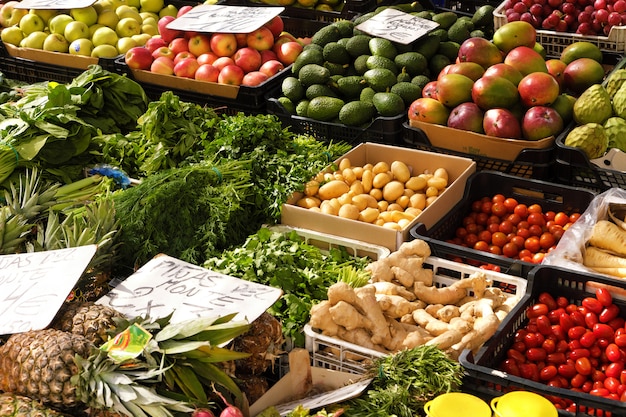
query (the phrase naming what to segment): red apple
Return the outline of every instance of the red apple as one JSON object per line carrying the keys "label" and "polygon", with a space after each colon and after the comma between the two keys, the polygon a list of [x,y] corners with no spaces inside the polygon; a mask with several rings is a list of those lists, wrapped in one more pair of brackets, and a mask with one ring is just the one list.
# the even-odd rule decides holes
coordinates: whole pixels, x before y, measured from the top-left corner
{"label": "red apple", "polygon": [[152,63],[154,59],[150,51],[146,48],[142,46],[137,46],[128,50],[125,54],[125,62],[129,68],[136,69],[145,70],[149,70]]}
{"label": "red apple", "polygon": [[548,106],[554,102],[560,93],[560,88],[556,79],[550,73],[536,72],[527,75],[522,79],[518,85],[518,90],[521,101],[526,107],[537,106]]}
{"label": "red apple", "polygon": [[210,82],[218,82],[218,77],[220,70],[214,66],[210,64],[203,64],[198,67],[195,73],[195,79]]}
{"label": "red apple", "polygon": [[303,50],[303,48],[301,44],[297,42],[287,42],[280,45],[277,50],[275,50],[278,60],[286,66],[290,65],[295,62],[297,58]]}
{"label": "red apple", "polygon": [[274,38],[277,38],[281,33],[284,29],[284,22],[281,16],[276,16],[264,24],[264,26],[268,27],[274,36]]}
{"label": "red apple", "polygon": [[258,50],[248,47],[244,47],[237,50],[233,56],[233,59],[236,65],[237,65],[243,69],[245,74],[252,71],[257,71],[260,67],[262,62],[260,53]]}
{"label": "red apple", "polygon": [[190,78],[194,78],[196,72],[199,67],[199,65],[194,57],[189,57],[181,60],[175,64],[174,69],[174,75],[179,77]]}
{"label": "red apple", "polygon": [[519,139],[522,137],[521,127],[520,123],[513,113],[509,110],[501,108],[493,108],[486,111],[483,118],[483,128],[486,135],[491,136],[504,138]]}
{"label": "red apple", "polygon": [[230,65],[235,65],[234,60],[230,57],[219,57],[211,64],[216,67],[221,71],[225,66]]}
{"label": "red apple", "polygon": [[450,114],[447,121],[447,126],[453,128],[480,133],[484,133],[483,122],[484,113],[474,102],[466,102],[460,104],[451,110]]}
{"label": "red apple", "polygon": [[175,56],[173,60],[174,64],[176,64],[182,60],[188,58],[194,58],[195,60],[195,56],[188,51],[182,51],[175,55]]}
{"label": "red apple", "polygon": [[268,27],[263,26],[253,31],[247,35],[247,46],[251,47],[260,51],[262,50],[271,49],[274,43],[274,35]]}
{"label": "red apple", "polygon": [[232,65],[227,65],[221,69],[218,78],[218,83],[233,85],[241,85],[244,75],[245,75],[242,69],[238,65],[230,64]]}
{"label": "red apple", "polygon": [[264,62],[259,69],[259,71],[264,73],[269,77],[271,77],[284,69],[285,67],[280,61],[276,60],[269,60],[265,62]]}
{"label": "red apple", "polygon": [[191,5],[184,5],[179,8],[176,18],[177,17],[179,17],[183,15],[193,9],[193,6]]}
{"label": "red apple", "polygon": [[168,45],[168,46],[176,56],[179,52],[188,51],[188,40],[183,37],[179,37],[172,40]]}
{"label": "red apple", "polygon": [[163,46],[156,49],[152,52],[152,56],[156,59],[156,58],[161,56],[166,57],[172,60],[174,59],[175,55],[173,51],[168,47],[167,46]]}
{"label": "red apple", "polygon": [[220,58],[218,56],[211,52],[207,52],[196,57],[197,60],[200,65],[207,64],[213,64],[214,61],[218,58]]}
{"label": "red apple", "polygon": [[252,71],[245,74],[241,82],[241,85],[248,86],[257,86],[263,83],[269,78],[266,74],[259,71]]}
{"label": "red apple", "polygon": [[527,110],[523,117],[521,126],[522,128],[523,137],[528,140],[538,140],[552,136],[556,136],[563,130],[564,124],[562,119],[556,109],[545,106],[534,106]]}
{"label": "red apple", "polygon": [[235,37],[237,41],[237,46],[238,48],[242,48],[247,46],[247,34],[245,33],[237,33],[236,32]]}
{"label": "red apple", "polygon": [[167,57],[161,56],[156,58],[155,58],[150,67],[150,71],[154,73],[168,75],[174,75],[174,64],[173,60]]}
{"label": "red apple", "polygon": [[188,43],[188,51],[192,53],[193,55],[197,57],[203,54],[211,51],[210,46],[210,35],[199,33],[189,38]]}
{"label": "red apple", "polygon": [[166,26],[176,18],[167,14],[159,19],[157,24],[159,33],[164,40],[168,43],[174,39],[178,37],[183,37],[183,31],[170,29]]}
{"label": "red apple", "polygon": [[158,48],[165,46],[169,45],[168,44],[164,39],[159,36],[154,36],[149,39],[148,39],[144,45],[146,48],[152,52]]}
{"label": "red apple", "polygon": [[275,52],[271,50],[262,50],[264,51],[260,51],[262,63],[264,63],[271,60],[278,60],[277,56]]}
{"label": "red apple", "polygon": [[211,51],[220,57],[225,56],[229,57],[233,55],[237,49],[237,41],[235,35],[231,33],[213,33],[211,36],[210,45]]}

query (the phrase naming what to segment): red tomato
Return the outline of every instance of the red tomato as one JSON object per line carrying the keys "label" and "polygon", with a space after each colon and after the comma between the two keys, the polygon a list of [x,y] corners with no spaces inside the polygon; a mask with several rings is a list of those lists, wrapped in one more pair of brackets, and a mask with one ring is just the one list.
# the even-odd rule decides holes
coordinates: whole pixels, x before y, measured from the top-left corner
{"label": "red tomato", "polygon": [[526,358],[523,353],[515,349],[511,349],[507,350],[507,358],[515,361],[518,363],[522,363],[526,362]]}
{"label": "red tomato", "polygon": [[[513,212],[515,208],[518,204],[518,201],[514,198],[509,198],[511,197],[504,199],[504,204],[507,209],[508,212],[511,213]],[[569,222],[569,217],[568,220]]]}
{"label": "red tomato", "polygon": [[603,323],[607,323],[616,318],[617,318],[620,313],[620,310],[618,306],[614,304],[610,304],[609,306],[604,307],[602,311],[600,312],[598,316],[599,321]]}
{"label": "red tomato", "polygon": [[[586,381],[587,383],[587,377],[584,375],[577,373],[571,378],[570,382],[571,386],[577,388],[582,388],[585,383]],[[574,369],[574,372],[576,372],[576,369]]]}
{"label": "red tomato", "polygon": [[562,226],[564,226],[571,221],[568,215],[563,212],[557,212],[554,218],[554,222],[559,225]]}
{"label": "red tomato", "polygon": [[562,352],[555,352],[553,353],[549,353],[546,358],[546,363],[551,364],[557,365],[564,364],[566,361],[566,357],[564,353]]}
{"label": "red tomato", "polygon": [[562,327],[564,331],[569,331],[570,328],[574,327],[574,322],[570,314],[564,313],[559,318],[559,323],[561,327]]}
{"label": "red tomato", "polygon": [[592,366],[590,361],[588,357],[583,357],[576,359],[575,366],[577,372],[582,375],[590,375],[592,372]]}
{"label": "red tomato", "polygon": [[551,323],[555,324],[559,323],[560,315],[565,314],[565,310],[562,308],[556,308],[554,309],[550,309],[548,316],[550,319]]}
{"label": "red tomato", "polygon": [[556,244],[556,240],[552,234],[548,232],[546,232],[541,234],[540,239],[540,245],[542,249],[546,250],[548,249]]}
{"label": "red tomato", "polygon": [[531,319],[536,318],[542,315],[547,315],[549,311],[549,309],[547,305],[542,303],[536,303],[532,305],[528,309],[527,313],[527,317]]}
{"label": "red tomato", "polygon": [[568,332],[568,337],[572,340],[579,340],[587,331],[587,329],[583,326],[577,325],[579,326],[574,326],[569,329]]}
{"label": "red tomato", "polygon": [[508,242],[503,246],[502,247],[502,254],[507,257],[510,258],[514,258],[518,256],[519,252],[518,246],[514,243],[512,242]]}
{"label": "red tomato", "polygon": [[552,327],[550,320],[547,315],[540,315],[542,316],[538,316],[536,320],[537,326],[538,331],[542,334],[546,336],[552,334]]}
{"label": "red tomato", "polygon": [[590,311],[599,314],[601,313],[603,309],[603,305],[596,298],[590,297],[585,297],[582,301],[581,305]]}
{"label": "red tomato", "polygon": [[535,264],[539,264],[542,263],[545,257],[545,253],[539,252],[532,255],[531,262]]}
{"label": "red tomato", "polygon": [[621,349],[622,348],[626,347],[626,333],[621,333],[623,334],[616,334],[614,338],[614,343],[618,345]]}
{"label": "red tomato", "polygon": [[526,357],[529,361],[536,362],[543,361],[546,359],[547,355],[544,349],[537,347],[530,347],[526,352]]}
{"label": "red tomato", "polygon": [[497,246],[502,247],[506,244],[508,239],[507,238],[505,233],[499,231],[494,233],[491,237],[491,241],[493,245]]}
{"label": "red tomato", "polygon": [[597,338],[599,339],[601,338],[608,339],[613,337],[614,333],[613,329],[608,325],[603,323],[596,323],[593,327],[592,329]]}
{"label": "red tomato", "polygon": [[525,240],[524,244],[524,248],[528,250],[533,254],[539,252],[541,248],[539,238],[536,236],[530,236]]}
{"label": "red tomato", "polygon": [[585,319],[585,315],[580,311],[581,310],[571,311],[570,316],[575,326],[586,326]]}
{"label": "red tomato", "polygon": [[620,385],[620,381],[616,378],[612,377],[607,377],[603,382],[604,388],[606,388],[609,392],[613,393],[617,393]]}
{"label": "red tomato", "polygon": [[507,235],[514,232],[516,229],[514,224],[509,220],[503,220],[498,226],[498,230],[506,234]]}
{"label": "red tomato", "polygon": [[609,377],[621,378],[622,372],[624,369],[624,364],[621,362],[614,362],[607,365],[605,371],[604,371],[606,376]]}
{"label": "red tomato", "polygon": [[558,308],[557,302],[551,294],[546,292],[543,292],[539,294],[538,299],[539,302],[547,305],[549,310],[554,310]]}
{"label": "red tomato", "polygon": [[492,196],[491,200],[493,203],[500,202],[504,202],[506,198],[504,198],[506,197],[502,194],[499,193]]}
{"label": "red tomato", "polygon": [[502,370],[506,372],[511,375],[517,376],[521,376],[518,364],[515,360],[511,359],[505,359],[502,364]]}
{"label": "red tomato", "polygon": [[581,214],[579,213],[574,213],[569,216],[570,223],[574,223],[580,218]]}
{"label": "red tomato", "polygon": [[596,337],[592,331],[591,330],[587,330],[580,338],[580,342],[582,346],[586,348],[591,348],[589,347],[593,346],[596,341]]}
{"label": "red tomato", "polygon": [[528,212],[531,213],[542,213],[543,211],[541,205],[537,203],[533,204],[532,203],[529,207],[528,205]]}
{"label": "red tomato", "polygon": [[592,312],[589,312],[585,314],[585,325],[589,328],[593,328],[594,325],[599,322],[597,314],[596,314]]}
{"label": "red tomato", "polygon": [[602,397],[606,397],[610,392],[605,388],[596,388],[589,391],[590,396],[591,395]]}
{"label": "red tomato", "polygon": [[560,296],[556,298],[556,300],[558,307],[563,308],[567,307],[570,303],[568,299],[567,298],[563,296]]}
{"label": "red tomato", "polygon": [[506,215],[508,211],[504,203],[502,202],[494,202],[491,207],[491,213],[496,216],[501,217],[507,216]]}
{"label": "red tomato", "polygon": [[554,339],[550,338],[546,338],[543,342],[541,347],[545,350],[548,355],[554,353],[556,350],[556,342]]}
{"label": "red tomato", "polygon": [[530,212],[527,218],[527,220],[530,226],[535,225],[543,227],[546,223],[545,219],[541,213],[539,212]]}
{"label": "red tomato", "polygon": [[613,304],[612,296],[609,290],[605,288],[598,288],[596,291],[595,295],[597,300],[605,307],[607,307]]}
{"label": "red tomato", "polygon": [[622,317],[617,317],[607,322],[607,324],[616,331],[621,329],[624,330],[624,326],[626,322],[626,320]]}
{"label": "red tomato", "polygon": [[576,369],[573,363],[564,363],[562,364],[561,364],[557,367],[559,375],[569,379],[575,377],[577,373]]}
{"label": "red tomato", "polygon": [[590,354],[590,353],[589,349],[583,348],[574,348],[576,349],[572,349],[569,353],[569,358],[575,361],[580,358],[589,358]]}
{"label": "red tomato", "polygon": [[551,380],[556,377],[558,373],[557,368],[556,366],[552,365],[548,365],[540,370],[539,376],[540,380],[544,381],[548,381]]}
{"label": "red tomato", "polygon": [[623,357],[622,352],[618,346],[615,343],[611,343],[606,347],[605,352],[606,358],[611,362],[617,362],[623,360]]}
{"label": "red tomato", "polygon": [[528,207],[524,204],[518,204],[514,209],[514,214],[516,214],[521,218],[526,218],[528,214]]}
{"label": "red tomato", "polygon": [[485,252],[489,250],[489,245],[486,241],[482,240],[479,239],[473,246],[473,249]]}

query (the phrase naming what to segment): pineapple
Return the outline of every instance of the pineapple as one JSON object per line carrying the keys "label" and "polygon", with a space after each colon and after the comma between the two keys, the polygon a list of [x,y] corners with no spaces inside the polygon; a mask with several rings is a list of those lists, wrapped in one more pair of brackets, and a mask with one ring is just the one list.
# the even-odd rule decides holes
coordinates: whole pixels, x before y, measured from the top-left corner
{"label": "pineapple", "polygon": [[241,359],[248,354],[217,347],[248,330],[248,323],[231,321],[234,315],[218,318],[199,318],[180,323],[169,323],[170,316],[155,320],[140,318],[119,321],[117,331],[121,331],[131,324],[138,324],[153,335],[138,357],[119,362],[104,350],[98,349],[87,337],[52,328],[12,334],[0,348],[0,391],[26,396],[54,409],[73,414],[86,409],[98,416],[164,417],[173,416],[172,412],[191,412],[195,406],[204,406],[209,402],[207,392],[211,392],[214,383],[219,384],[234,396],[239,403],[244,403],[243,396],[237,385],[213,363]]}
{"label": "pineapple", "polygon": [[95,345],[98,346],[107,341],[109,332],[114,330],[116,326],[113,318],[121,318],[124,316],[112,307],[97,304],[89,302],[66,302],[58,313],[51,326],[53,328],[84,336]]}
{"label": "pineapple", "polygon": [[27,397],[8,393],[0,393],[0,416],[7,417],[64,417],[67,416],[45,406],[38,401],[32,399]]}

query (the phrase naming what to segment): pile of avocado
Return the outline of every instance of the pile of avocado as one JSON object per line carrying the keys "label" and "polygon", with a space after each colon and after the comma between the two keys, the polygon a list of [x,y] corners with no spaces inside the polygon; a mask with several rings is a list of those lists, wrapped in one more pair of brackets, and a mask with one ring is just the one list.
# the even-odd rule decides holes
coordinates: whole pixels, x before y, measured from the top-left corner
{"label": "pile of avocado", "polygon": [[[340,20],[329,24],[316,32],[292,66],[292,74],[283,80],[278,101],[284,109],[292,114],[320,121],[338,123],[350,126],[366,126],[378,117],[397,117],[405,114],[411,103],[421,96],[422,88],[440,73],[441,69],[455,61],[461,43],[467,38],[477,36],[491,39],[493,32],[493,6],[488,5],[480,6],[473,15],[460,15],[451,10],[426,10],[418,3],[412,3],[381,7],[351,20]],[[392,7],[440,23],[437,28],[408,45],[373,36],[359,30],[356,26],[388,7]]]}

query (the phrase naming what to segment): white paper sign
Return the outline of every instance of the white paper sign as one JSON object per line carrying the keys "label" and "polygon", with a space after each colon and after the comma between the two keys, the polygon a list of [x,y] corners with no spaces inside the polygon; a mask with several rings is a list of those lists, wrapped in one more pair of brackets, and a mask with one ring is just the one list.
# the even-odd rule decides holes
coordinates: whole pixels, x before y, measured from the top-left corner
{"label": "white paper sign", "polygon": [[31,330],[43,329],[48,326],[68,296],[96,252],[96,245],[89,245],[80,247],[38,252],[6,255],[0,256],[0,334],[4,335]]}
{"label": "white paper sign", "polygon": [[388,8],[368,19],[356,27],[358,29],[373,36],[384,38],[402,44],[408,44],[425,35],[440,25],[436,22],[426,19],[392,8]]}
{"label": "white paper sign", "polygon": [[248,33],[252,32],[268,22],[283,11],[285,7],[257,7],[237,6],[215,5],[200,5],[195,7],[183,15],[170,22],[166,27],[169,29],[199,32],[221,33]]}
{"label": "white paper sign", "polygon": [[238,313],[234,320],[246,320],[252,322],[271,306],[283,294],[280,289],[236,278],[203,268],[166,255],[159,255],[152,259],[129,277],[114,288],[106,295],[97,301],[98,304],[108,305],[131,317],[147,315],[153,318],[165,317],[173,312],[172,322],[178,322],[199,317],[219,317],[233,313]]}
{"label": "white paper sign", "polygon": [[27,9],[56,9],[60,10],[64,9],[83,8],[91,5],[96,2],[93,0],[22,0],[20,3],[15,5],[16,8]]}

